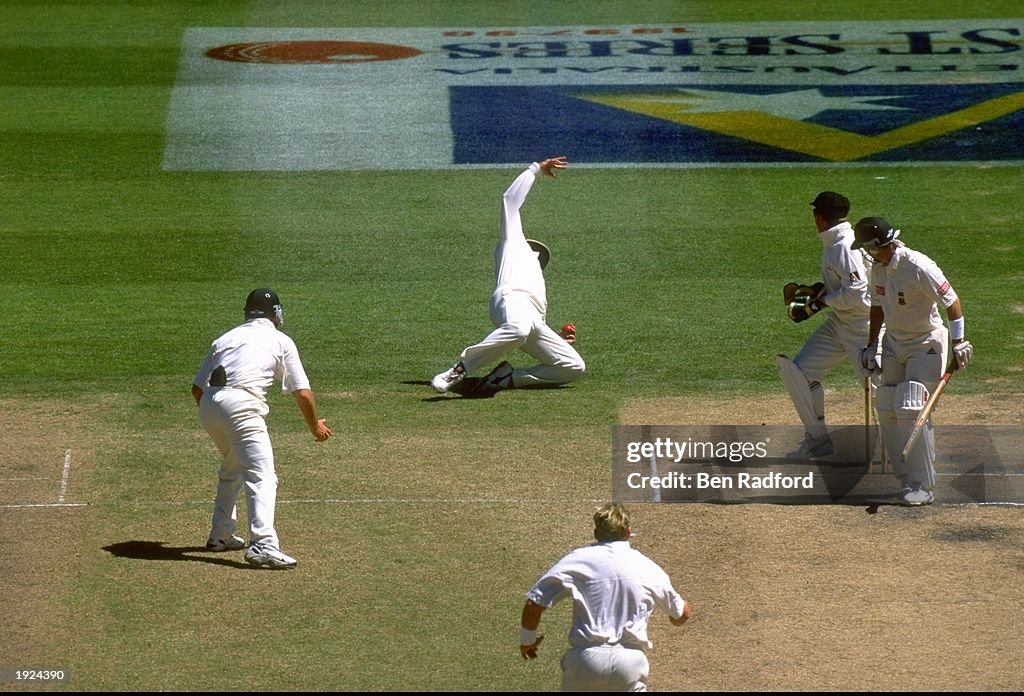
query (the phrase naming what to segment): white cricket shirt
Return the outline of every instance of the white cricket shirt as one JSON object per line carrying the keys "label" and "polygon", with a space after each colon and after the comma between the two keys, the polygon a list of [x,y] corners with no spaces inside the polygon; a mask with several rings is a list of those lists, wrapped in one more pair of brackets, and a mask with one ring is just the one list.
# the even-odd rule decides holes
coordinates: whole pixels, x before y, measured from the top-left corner
{"label": "white cricket shirt", "polygon": [[862,254],[851,249],[851,245],[854,240],[854,231],[849,222],[843,222],[818,234],[823,246],[821,261],[821,275],[827,291],[823,298],[826,304],[832,308],[833,315],[840,323],[865,322],[869,319],[870,301],[868,291],[868,276]]}
{"label": "white cricket shirt", "polygon": [[656,606],[676,619],[683,615],[685,602],[673,587],[667,574],[653,561],[631,547],[627,540],[594,544],[574,550],[561,559],[537,581],[527,594],[527,599],[548,609],[565,597],[571,597],[573,604],[572,626],[569,633],[569,642],[574,647],[607,644],[620,644],[626,647],[644,650],[653,647],[647,635],[647,626]]}
{"label": "white cricket shirt", "polygon": [[870,287],[872,304],[883,308],[886,333],[900,341],[914,340],[923,337],[945,325],[938,311],[938,305],[948,308],[957,300],[957,295],[936,263],[924,254],[911,250],[898,241],[896,248],[888,266],[878,262],[873,263]]}
{"label": "white cricket shirt", "polygon": [[192,382],[205,391],[209,386],[210,375],[219,365],[225,368],[227,379],[226,387],[245,389],[265,401],[267,392],[276,378],[281,381],[283,391],[287,393],[311,388],[294,342],[289,336],[278,330],[269,318],[251,319],[224,334],[213,342],[200,369]]}

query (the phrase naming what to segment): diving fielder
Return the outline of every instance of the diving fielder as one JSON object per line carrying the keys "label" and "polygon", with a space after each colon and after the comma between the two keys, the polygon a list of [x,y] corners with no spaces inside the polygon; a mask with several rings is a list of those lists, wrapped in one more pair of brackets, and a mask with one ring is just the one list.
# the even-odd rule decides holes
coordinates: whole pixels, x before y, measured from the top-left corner
{"label": "diving fielder", "polygon": [[819,194],[812,203],[814,220],[823,248],[821,258],[821,282],[812,289],[814,294],[803,294],[789,304],[789,315],[795,322],[802,322],[826,308],[832,310],[792,360],[782,354],[777,355],[778,371],[805,428],[805,439],[797,449],[787,454],[788,458],[805,459],[830,455],[834,450],[826,423],[823,381],[825,374],[846,357],[858,375],[862,374],[860,355],[868,335],[870,303],[868,298],[867,277],[863,254],[851,249],[855,232],[846,218],[851,204],[843,194],[827,191]]}
{"label": "diving fielder", "polygon": [[520,653],[523,659],[535,659],[542,637],[537,632],[542,613],[564,598],[572,601],[572,626],[569,633],[570,646],[560,663],[563,671],[562,691],[645,691],[649,668],[646,652],[653,646],[647,635],[647,625],[656,608],[665,611],[673,625],[680,626],[691,616],[691,606],[676,591],[664,570],[653,561],[630,547],[630,515],[620,504],[608,503],[593,514],[595,543],[570,552],[545,573],[529,591],[522,612],[520,630]]}
{"label": "diving fielder", "polygon": [[[918,416],[927,402],[930,392],[936,388],[946,367],[950,339],[958,367],[966,368],[973,355],[972,345],[964,337],[964,318],[959,298],[938,265],[924,254],[912,250],[896,239],[901,233],[880,217],[866,217],[856,223],[854,248],[863,248],[874,260],[870,280],[871,306],[869,340],[862,352],[862,365],[867,370],[881,373],[881,386],[877,390],[876,406],[886,448],[895,476],[902,482],[898,500],[905,505],[926,505],[934,500],[935,472],[934,434],[930,418],[904,463],[900,457]],[[877,343],[883,321],[886,327],[881,349],[881,366],[877,360]],[[938,312],[939,303],[945,308],[949,327],[948,332]]]}
{"label": "diving fielder", "polygon": [[495,256],[496,287],[490,302],[490,318],[495,329],[479,343],[465,349],[453,367],[435,376],[430,384],[439,392],[447,392],[475,370],[500,358],[517,347],[537,360],[539,364],[525,369],[515,369],[505,360],[486,376],[480,386],[480,391],[491,392],[503,389],[565,384],[579,378],[585,370],[585,363],[571,344],[575,339],[575,333],[564,329],[560,336],[546,324],[547,300],[543,269],[550,255],[546,247],[525,237],[519,211],[539,174],[555,177],[554,169],[565,169],[569,165],[563,156],[532,163],[527,170],[520,174],[503,194],[500,234]]}
{"label": "diving fielder", "polygon": [[265,420],[269,410],[265,395],[276,379],[281,381],[283,392],[292,394],[315,440],[321,442],[331,437],[331,430],[322,419],[317,418],[315,401],[294,341],[278,329],[283,325],[283,309],[276,293],[271,289],[261,288],[252,291],[246,299],[244,310],[245,322],[220,337],[213,342],[192,384],[192,394],[198,406],[200,423],[212,438],[224,459],[220,469],[207,549],[214,551],[237,550],[247,546],[243,539],[235,535],[236,500],[244,487],[248,507],[249,545],[244,557],[250,564],[272,568],[293,568],[298,562],[281,551],[278,536],[274,525],[277,485],[273,451]]}

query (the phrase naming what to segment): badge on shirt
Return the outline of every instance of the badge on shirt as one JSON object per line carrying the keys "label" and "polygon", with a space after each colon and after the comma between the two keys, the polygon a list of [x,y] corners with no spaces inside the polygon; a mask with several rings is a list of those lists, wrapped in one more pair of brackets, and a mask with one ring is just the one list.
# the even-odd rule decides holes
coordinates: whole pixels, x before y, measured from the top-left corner
{"label": "badge on shirt", "polygon": [[885,287],[883,286],[876,286],[875,289],[876,294],[883,296],[885,295]]}

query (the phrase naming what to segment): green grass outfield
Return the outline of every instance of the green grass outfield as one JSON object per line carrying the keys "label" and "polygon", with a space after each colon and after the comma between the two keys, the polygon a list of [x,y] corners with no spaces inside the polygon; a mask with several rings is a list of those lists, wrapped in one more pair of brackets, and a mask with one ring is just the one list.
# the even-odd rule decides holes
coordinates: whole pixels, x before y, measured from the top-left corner
{"label": "green grass outfield", "polygon": [[[54,498],[66,452],[74,459],[66,500],[90,504],[85,508],[0,510],[0,558],[17,572],[0,574],[0,590],[17,608],[0,626],[0,667],[57,666],[72,669],[70,688],[83,690],[548,689],[557,687],[556,653],[567,622],[567,606],[546,616],[547,666],[523,670],[516,660],[515,633],[522,596],[539,574],[572,545],[587,543],[589,509],[608,495],[611,428],[626,400],[691,394],[708,398],[781,393],[773,355],[798,349],[809,330],[785,320],[780,289],[786,281],[813,282],[819,270],[808,202],[822,188],[845,192],[859,214],[881,214],[901,228],[908,245],[935,258],[961,296],[977,361],[956,379],[955,392],[1000,400],[1020,397],[1024,362],[1024,253],[1019,225],[1024,172],[1017,166],[916,166],[683,169],[573,168],[536,186],[523,212],[527,233],[549,241],[554,253],[548,280],[550,324],[576,323],[589,372],[570,389],[504,393],[488,400],[436,399],[425,382],[486,332],[499,195],[520,169],[304,173],[169,173],[161,170],[166,116],[184,28],[192,26],[487,26],[835,19],[1014,17],[1019,3],[915,3],[595,2],[538,2],[459,2],[0,2],[0,298],[0,399],[12,415],[0,473],[53,475],[52,489],[19,493],[9,483],[0,503]],[[295,573],[249,572],[228,563],[146,561],[112,555],[108,547],[139,540],[185,550],[204,542],[215,481],[216,453],[197,422],[189,384],[211,340],[240,321],[244,294],[263,284],[277,289],[334,440],[314,447],[291,400],[273,394],[271,424],[282,484],[279,524],[283,547],[301,560]],[[856,390],[851,371],[837,368],[828,386]],[[11,539],[15,534],[40,541],[38,550]]]}

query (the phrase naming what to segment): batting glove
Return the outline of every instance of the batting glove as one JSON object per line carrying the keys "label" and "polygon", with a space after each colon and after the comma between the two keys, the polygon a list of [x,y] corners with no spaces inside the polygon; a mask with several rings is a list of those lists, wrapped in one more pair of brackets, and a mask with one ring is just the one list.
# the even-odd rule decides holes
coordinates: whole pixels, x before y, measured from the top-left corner
{"label": "batting glove", "polygon": [[882,373],[881,367],[878,361],[877,350],[877,346],[873,345],[868,345],[862,350],[860,355],[861,365],[866,374],[870,375]]}
{"label": "batting glove", "polygon": [[963,338],[961,341],[953,345],[953,350],[958,368],[962,369],[966,368],[973,355],[973,349],[972,344]]}

